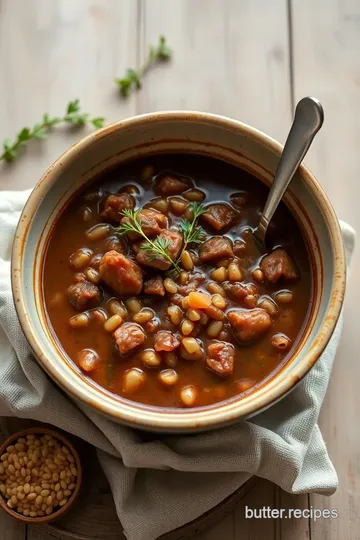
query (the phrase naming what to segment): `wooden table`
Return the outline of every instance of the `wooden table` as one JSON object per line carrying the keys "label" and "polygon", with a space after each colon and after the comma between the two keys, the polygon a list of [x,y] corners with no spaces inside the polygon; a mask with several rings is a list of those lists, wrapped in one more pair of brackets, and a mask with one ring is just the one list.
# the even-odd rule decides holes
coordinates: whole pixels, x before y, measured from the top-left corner
{"label": "wooden table", "polygon": [[[290,124],[295,102],[305,95],[315,95],[324,103],[326,122],[306,161],[325,188],[341,218],[360,228],[359,194],[360,92],[360,2],[354,0],[197,0],[0,0],[0,139],[13,136],[16,130],[41,118],[43,112],[60,115],[70,99],[80,97],[84,109],[96,115],[103,115],[111,122],[134,114],[163,109],[194,109],[224,114],[247,122],[283,142]],[[359,509],[360,432],[358,425],[360,409],[358,345],[357,339],[358,325],[357,307],[360,302],[360,291],[355,277],[360,269],[360,255],[356,251],[352,266],[352,276],[347,293],[344,331],[320,423],[329,452],[338,472],[340,484],[337,493],[330,498],[317,495],[291,496],[270,483],[261,481],[248,495],[246,503],[249,507],[334,508],[339,510],[339,519],[244,520],[244,504],[208,532],[196,536],[198,540],[273,539],[357,540],[360,536]],[[13,166],[0,166],[0,189],[22,189],[33,186],[47,166],[81,134],[58,127],[46,141],[34,141]],[[113,78],[122,75],[127,67],[139,65],[146,53],[148,44],[156,42],[160,34],[164,34],[175,51],[172,64],[160,66],[147,74],[143,89],[125,101],[120,99]],[[14,522],[0,512],[0,540],[50,540],[46,533]]]}

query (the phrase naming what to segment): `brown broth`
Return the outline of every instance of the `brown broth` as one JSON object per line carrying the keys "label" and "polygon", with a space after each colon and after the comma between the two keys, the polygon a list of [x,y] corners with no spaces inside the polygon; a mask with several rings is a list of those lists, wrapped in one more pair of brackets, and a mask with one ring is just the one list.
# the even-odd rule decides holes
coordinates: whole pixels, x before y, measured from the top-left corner
{"label": "brown broth", "polygon": [[[92,349],[100,355],[101,362],[95,371],[88,374],[95,382],[114,394],[149,405],[165,407],[180,407],[179,392],[182,385],[193,384],[200,390],[196,406],[208,405],[241,393],[247,386],[251,388],[265,380],[283,365],[295,350],[305,324],[311,301],[312,280],[309,256],[298,225],[284,204],[279,207],[271,224],[269,238],[270,247],[281,246],[294,258],[301,277],[295,282],[274,285],[254,282],[251,276],[251,269],[257,264],[260,254],[249,238],[247,253],[243,260],[244,282],[256,283],[260,295],[268,295],[285,288],[293,292],[293,302],[288,305],[282,305],[270,331],[254,343],[244,346],[236,345],[236,353],[234,373],[229,379],[223,379],[206,368],[203,361],[178,360],[176,368],[179,377],[177,385],[166,389],[158,380],[159,369],[146,369],[136,353],[122,359],[115,350],[111,335],[104,330],[102,323],[92,320],[86,328],[76,329],[69,327],[69,318],[78,313],[67,300],[66,290],[74,283],[74,269],[69,266],[69,256],[79,248],[88,247],[96,254],[103,253],[105,241],[89,242],[85,235],[87,230],[98,223],[105,222],[98,213],[102,203],[97,200],[83,202],[85,195],[100,190],[104,193],[118,192],[122,186],[130,184],[138,186],[137,206],[142,206],[150,199],[155,197],[150,182],[143,184],[140,180],[144,165],[152,164],[157,174],[167,169],[191,179],[195,186],[207,194],[206,202],[229,202],[231,194],[244,191],[249,199],[241,210],[234,224],[225,234],[233,240],[242,237],[245,228],[256,226],[268,192],[267,188],[251,174],[219,160],[193,155],[178,154],[159,156],[127,163],[101,177],[83,194],[77,195],[60,216],[53,229],[44,262],[43,285],[46,310],[51,330],[67,357],[77,365],[77,358],[82,349]],[[135,393],[125,394],[122,388],[123,373],[130,367],[142,368],[147,374],[146,384]],[[148,305],[155,310],[163,328],[177,330],[164,318],[164,309],[168,299],[140,296],[144,306]],[[278,332],[284,333],[293,341],[293,347],[287,353],[274,349],[270,341],[271,336]],[[85,204],[92,212],[92,218],[87,223],[82,219]],[[104,307],[108,299],[115,296],[104,287]],[[148,335],[144,348],[152,347],[153,335]],[[239,307],[238,303],[230,301],[229,308]],[[171,214],[173,226],[180,220]],[[202,333],[200,337],[206,346],[207,339]]]}

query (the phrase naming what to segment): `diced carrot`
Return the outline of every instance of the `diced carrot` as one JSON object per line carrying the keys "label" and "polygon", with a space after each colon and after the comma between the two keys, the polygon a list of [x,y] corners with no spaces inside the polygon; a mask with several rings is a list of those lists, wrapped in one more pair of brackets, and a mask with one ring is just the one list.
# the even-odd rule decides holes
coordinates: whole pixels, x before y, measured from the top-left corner
{"label": "diced carrot", "polygon": [[188,296],[188,302],[190,307],[193,308],[204,309],[208,308],[211,304],[211,295],[205,293],[199,292],[190,292]]}

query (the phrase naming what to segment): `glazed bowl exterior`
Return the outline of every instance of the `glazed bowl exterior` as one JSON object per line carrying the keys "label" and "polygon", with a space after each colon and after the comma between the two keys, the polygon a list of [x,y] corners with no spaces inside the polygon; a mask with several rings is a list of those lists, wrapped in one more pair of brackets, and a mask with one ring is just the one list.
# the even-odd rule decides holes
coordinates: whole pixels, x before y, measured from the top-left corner
{"label": "glazed bowl exterior", "polygon": [[345,257],[341,232],[334,210],[317,181],[305,166],[300,166],[285,197],[285,202],[296,217],[308,245],[313,271],[313,302],[307,326],[293,356],[281,369],[250,393],[211,406],[188,409],[164,409],[142,405],[111,394],[80,374],[62,352],[48,326],[44,309],[42,285],[42,265],[49,237],[57,217],[71,199],[101,173],[124,161],[160,153],[186,152],[212,156],[246,169],[269,185],[272,181],[282,149],[281,145],[266,135],[251,127],[235,120],[211,114],[185,111],[171,111],[138,116],[108,126],[86,137],[66,151],[46,172],[34,189],[25,206],[17,228],[12,257],[12,281],[14,300],[21,326],[36,357],[44,369],[68,394],[116,421],[147,430],[172,432],[193,432],[222,426],[257,413],[282,398],[302,379],[315,363],[328,343],[338,319],[343,301],[346,277]]}

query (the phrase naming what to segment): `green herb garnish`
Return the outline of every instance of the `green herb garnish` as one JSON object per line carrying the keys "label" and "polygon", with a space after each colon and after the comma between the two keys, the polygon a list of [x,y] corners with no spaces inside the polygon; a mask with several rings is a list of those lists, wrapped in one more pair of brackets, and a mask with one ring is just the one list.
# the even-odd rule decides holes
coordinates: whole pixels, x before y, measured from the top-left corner
{"label": "green herb garnish", "polygon": [[124,235],[128,233],[135,232],[142,236],[145,240],[145,241],[140,248],[150,253],[150,260],[160,257],[168,260],[177,272],[181,272],[177,262],[172,259],[168,250],[169,244],[169,240],[158,236],[154,239],[149,239],[142,229],[142,225],[139,219],[139,215],[140,209],[134,210],[125,209],[121,214],[129,220],[121,225],[115,231],[120,235]]}
{"label": "green herb garnish", "polygon": [[24,127],[17,135],[14,141],[7,139],[3,140],[3,152],[0,156],[0,161],[4,160],[8,162],[14,161],[19,155],[19,149],[31,140],[34,139],[45,139],[50,128],[62,123],[67,123],[73,126],[83,126],[87,123],[91,123],[96,128],[102,127],[104,123],[104,117],[97,117],[91,118],[89,113],[84,113],[80,111],[80,104],[78,99],[75,100],[68,103],[65,115],[61,117],[51,116],[47,113],[44,113],[42,120],[34,125],[32,128]]}
{"label": "green herb garnish", "polygon": [[169,60],[172,55],[172,51],[168,46],[166,42],[166,38],[160,35],[157,47],[150,45],[148,55],[143,65],[136,70],[131,68],[127,69],[125,76],[119,79],[115,79],[115,83],[119,85],[121,94],[125,97],[129,96],[134,89],[140,89],[142,85],[142,76],[148,71],[150,67],[159,62]]}
{"label": "green herb garnish", "polygon": [[140,248],[150,253],[149,254],[150,261],[160,256],[170,261],[172,266],[168,273],[175,271],[180,273],[181,269],[179,265],[181,254],[189,244],[200,244],[204,239],[205,233],[201,227],[196,223],[199,217],[208,211],[201,203],[194,202],[189,207],[193,214],[192,220],[182,219],[179,224],[179,229],[183,236],[183,247],[179,257],[175,262],[171,257],[169,253],[169,240],[158,235],[155,239],[149,239],[142,229],[142,225],[139,219],[139,213],[142,209],[134,210],[127,209],[122,212],[123,216],[127,218],[128,221],[121,224],[115,231],[120,235],[124,235],[135,232],[142,236],[146,240]]}
{"label": "green herb garnish", "polygon": [[183,251],[186,249],[187,245],[194,243],[195,244],[199,244],[204,240],[205,234],[204,230],[196,223],[199,217],[207,211],[205,207],[199,203],[195,202],[190,205],[190,209],[193,213],[193,217],[191,221],[186,219],[182,219],[179,224],[179,228],[183,235],[184,240]]}

